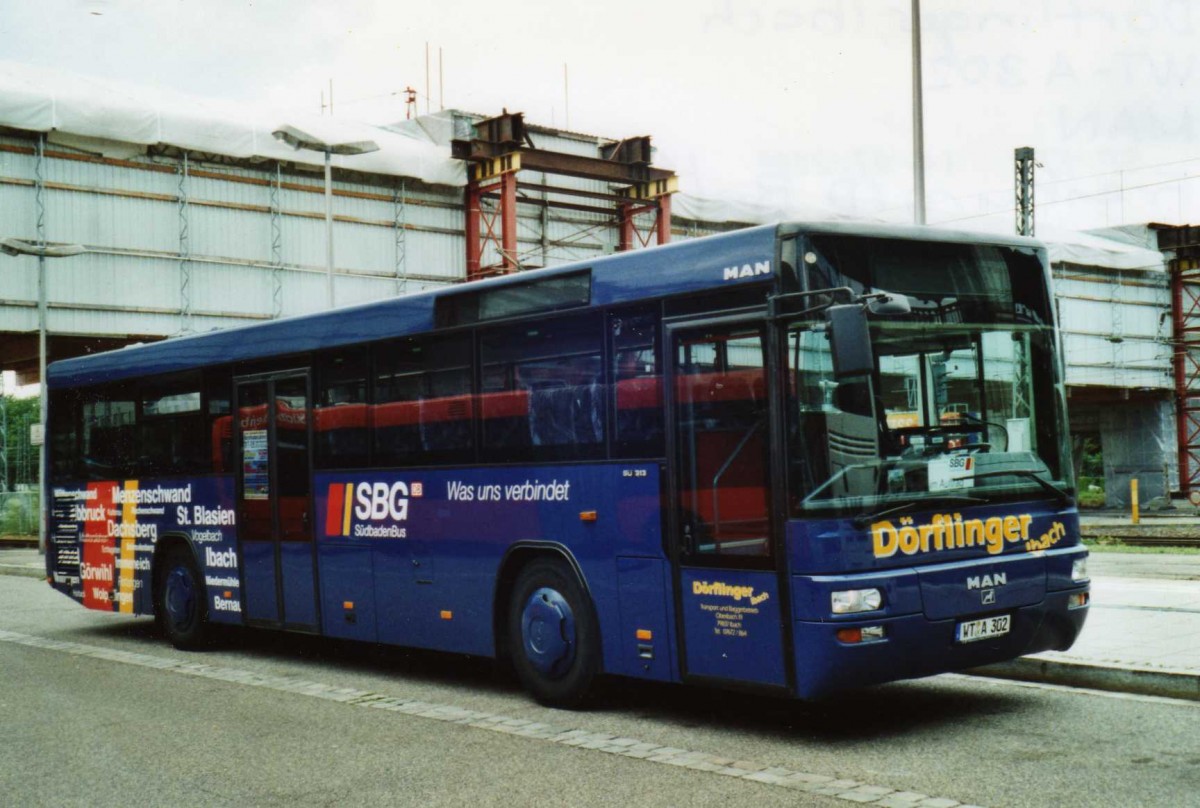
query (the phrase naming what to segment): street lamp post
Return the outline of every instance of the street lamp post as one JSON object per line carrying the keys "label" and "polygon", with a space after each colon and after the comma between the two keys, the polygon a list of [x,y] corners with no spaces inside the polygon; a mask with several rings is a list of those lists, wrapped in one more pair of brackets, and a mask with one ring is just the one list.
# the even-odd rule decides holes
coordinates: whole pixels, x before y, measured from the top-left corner
{"label": "street lamp post", "polygon": [[47,454],[44,436],[47,422],[48,398],[46,383],[47,343],[47,304],[45,262],[46,258],[69,257],[86,251],[81,245],[43,242],[32,242],[15,238],[0,239],[0,251],[11,256],[32,255],[38,257],[38,347],[40,392],[39,401],[39,418],[43,432],[43,439],[39,446],[39,552],[45,554],[47,542],[47,517],[48,499],[46,490],[47,468]]}
{"label": "street lamp post", "polygon": [[912,69],[913,141],[914,199],[914,222],[919,225],[926,225],[924,132],[923,127],[923,90],[921,44],[920,0],[912,0],[911,5],[912,35]]}
{"label": "street lamp post", "polygon": [[275,138],[296,148],[322,152],[324,156],[324,184],[326,239],[326,287],[328,308],[333,308],[335,303],[333,274],[334,266],[331,158],[333,154],[354,155],[376,151],[380,148],[374,141],[340,137],[335,133],[317,132],[318,126],[308,126],[282,125],[272,132]]}

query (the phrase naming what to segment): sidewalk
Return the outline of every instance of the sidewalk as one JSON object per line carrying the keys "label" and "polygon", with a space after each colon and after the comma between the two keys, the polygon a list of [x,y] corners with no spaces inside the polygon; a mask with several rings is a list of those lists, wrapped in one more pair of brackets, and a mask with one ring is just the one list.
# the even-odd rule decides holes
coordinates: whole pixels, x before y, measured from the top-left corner
{"label": "sidewalk", "polygon": [[[1091,555],[1093,573],[1091,610],[1080,638],[1068,652],[1047,652],[976,670],[983,675],[1160,696],[1200,700],[1200,556],[1096,554]],[[1119,567],[1139,577],[1124,577],[1096,573],[1096,566],[1104,566],[1110,572]]]}
{"label": "sidewalk", "polygon": [[[1068,652],[1048,652],[974,670],[980,675],[1134,693],[1200,700],[1200,555],[1130,555],[1107,553],[1092,555],[1092,605],[1082,636]],[[0,574],[44,578],[43,560],[35,548],[12,549],[0,546]]]}
{"label": "sidewalk", "polygon": [[33,547],[24,547],[14,543],[0,543],[0,574],[18,575],[45,579],[45,569],[44,560],[36,548],[36,538]]}

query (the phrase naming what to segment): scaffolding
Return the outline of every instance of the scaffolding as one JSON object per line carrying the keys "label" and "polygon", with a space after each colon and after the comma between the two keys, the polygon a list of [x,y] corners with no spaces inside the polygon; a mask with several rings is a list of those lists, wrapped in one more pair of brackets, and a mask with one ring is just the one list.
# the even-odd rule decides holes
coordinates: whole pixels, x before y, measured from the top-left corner
{"label": "scaffolding", "polygon": [[1172,251],[1174,256],[1169,263],[1172,298],[1173,348],[1177,439],[1178,443],[1180,486],[1183,495],[1200,489],[1200,228],[1187,226],[1176,228],[1161,228],[1158,233],[1160,249]]}
{"label": "scaffolding", "polygon": [[[655,243],[664,244],[670,241],[671,196],[678,188],[674,172],[652,166],[650,137],[631,138],[601,146],[601,157],[590,157],[536,148],[525,126],[521,113],[508,113],[473,124],[471,138],[451,141],[453,156],[468,161],[468,181],[464,196],[467,280],[512,272],[529,267],[518,248],[518,203],[542,206],[544,223],[549,217],[550,208],[598,214],[619,231],[617,250],[622,251]],[[550,177],[569,177],[605,183],[604,191],[558,184]],[[544,254],[548,245],[544,229],[539,250]],[[540,173],[540,182],[527,179],[533,172]],[[597,225],[582,225],[589,231]]]}

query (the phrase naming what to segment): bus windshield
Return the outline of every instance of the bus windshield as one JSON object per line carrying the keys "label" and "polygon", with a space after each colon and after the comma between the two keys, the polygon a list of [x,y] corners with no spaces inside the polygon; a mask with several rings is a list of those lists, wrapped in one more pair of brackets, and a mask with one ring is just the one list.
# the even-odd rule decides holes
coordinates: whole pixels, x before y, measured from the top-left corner
{"label": "bus windshield", "polygon": [[803,253],[811,289],[847,286],[862,294],[884,291],[909,297],[910,313],[870,316],[874,371],[837,379],[824,320],[814,315],[786,325],[789,372],[789,497],[794,515],[811,515],[820,510],[887,508],[951,500],[966,505],[1029,495],[1068,501],[1072,480],[1061,428],[1063,401],[1042,266],[1037,254],[1012,248],[840,237],[813,237]]}

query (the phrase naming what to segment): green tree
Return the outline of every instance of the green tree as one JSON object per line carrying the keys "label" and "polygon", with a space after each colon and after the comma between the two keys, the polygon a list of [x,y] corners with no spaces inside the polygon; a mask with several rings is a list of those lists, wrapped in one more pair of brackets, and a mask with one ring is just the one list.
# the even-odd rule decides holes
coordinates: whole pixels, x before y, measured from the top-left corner
{"label": "green tree", "polygon": [[18,483],[36,483],[38,475],[38,448],[30,443],[29,425],[39,422],[40,401],[39,397],[21,398],[0,395],[0,423],[7,427],[0,439],[4,441],[0,451],[7,461],[0,470],[0,474],[7,489],[12,490]]}

